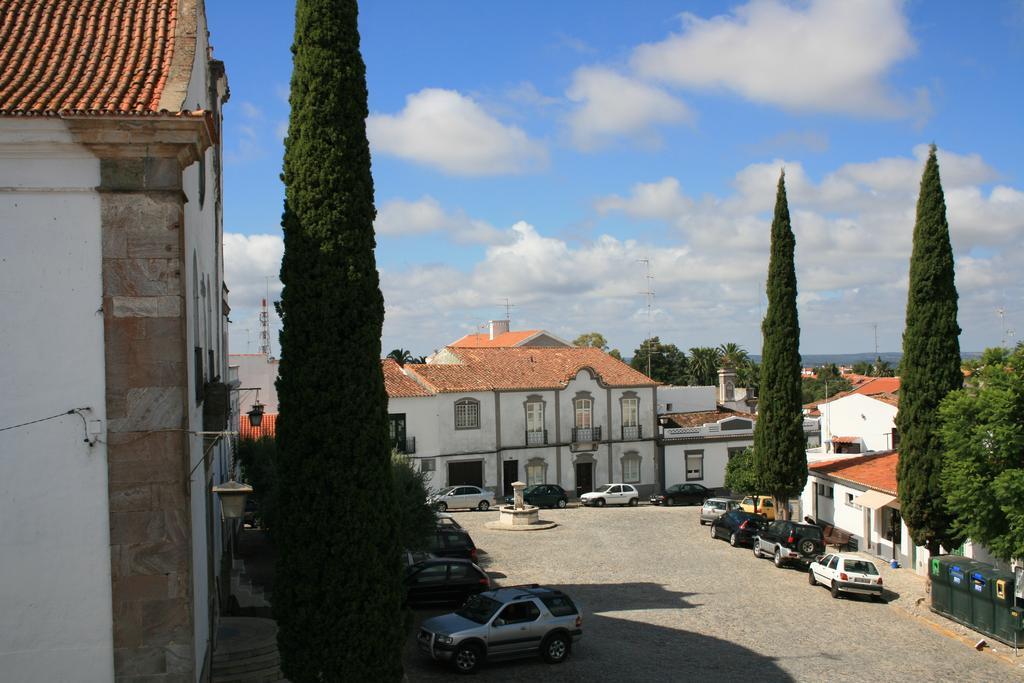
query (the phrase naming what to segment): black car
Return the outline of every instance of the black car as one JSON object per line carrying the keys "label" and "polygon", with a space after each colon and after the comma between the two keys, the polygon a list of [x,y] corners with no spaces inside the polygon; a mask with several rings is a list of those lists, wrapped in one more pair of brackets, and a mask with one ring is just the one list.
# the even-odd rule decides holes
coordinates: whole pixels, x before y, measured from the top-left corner
{"label": "black car", "polygon": [[477,549],[469,533],[461,529],[447,528],[438,528],[430,539],[429,551],[439,558],[448,557],[461,558],[477,562]]}
{"label": "black car", "polygon": [[[523,497],[526,504],[534,505],[540,507],[550,507],[565,508],[568,501],[568,496],[565,490],[561,487],[557,485],[543,484],[527,486],[523,491]],[[510,505],[514,505],[514,496],[510,495],[505,497],[505,504]]]}
{"label": "black car", "polygon": [[714,495],[713,491],[699,484],[677,484],[669,487],[661,493],[652,495],[649,500],[651,504],[658,505],[663,504],[667,506],[678,505],[698,505]]}
{"label": "black car", "polygon": [[710,524],[711,538],[726,538],[733,547],[743,544],[747,545],[751,544],[760,531],[765,526],[766,522],[762,516],[737,509],[724,513],[724,514]]}
{"label": "black car", "polygon": [[824,553],[825,549],[822,529],[818,526],[787,521],[778,520],[767,523],[760,531],[753,544],[753,552],[756,557],[772,557],[777,567],[781,567],[786,564],[793,563],[805,566]]}
{"label": "black car", "polygon": [[435,558],[421,561],[407,568],[404,579],[406,590],[406,600],[409,605],[421,605],[462,604],[468,597],[491,589],[490,579],[484,571],[470,560],[455,558]]}

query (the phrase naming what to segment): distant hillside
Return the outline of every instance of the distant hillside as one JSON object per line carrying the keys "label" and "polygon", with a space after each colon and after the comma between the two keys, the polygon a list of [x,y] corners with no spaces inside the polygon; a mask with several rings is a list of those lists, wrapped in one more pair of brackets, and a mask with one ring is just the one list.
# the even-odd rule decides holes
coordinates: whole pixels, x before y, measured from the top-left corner
{"label": "distant hillside", "polygon": [[[802,355],[802,365],[806,367],[816,367],[832,363],[841,366],[849,366],[861,361],[873,363],[877,357],[872,351],[863,353],[843,354],[808,354]],[[881,352],[877,355],[884,361],[888,362],[893,368],[897,367],[901,359],[902,352]],[[965,351],[961,353],[963,358],[973,358],[981,356],[981,352],[969,352]],[[749,356],[755,361],[761,363],[760,355],[753,355]],[[625,363],[629,363],[631,359],[624,358]]]}

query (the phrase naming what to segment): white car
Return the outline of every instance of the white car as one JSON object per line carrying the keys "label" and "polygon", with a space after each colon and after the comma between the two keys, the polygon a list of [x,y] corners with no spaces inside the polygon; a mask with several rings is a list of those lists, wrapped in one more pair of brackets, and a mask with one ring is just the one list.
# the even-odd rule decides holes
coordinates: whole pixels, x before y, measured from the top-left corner
{"label": "white car", "polygon": [[807,581],[813,586],[820,584],[830,586],[832,598],[838,598],[841,593],[846,593],[867,595],[876,600],[882,600],[883,588],[883,580],[873,562],[854,555],[840,554],[827,554],[817,561],[810,563]]}
{"label": "white car", "polygon": [[593,505],[601,507],[607,504],[636,506],[639,501],[639,493],[635,487],[629,484],[615,483],[600,486],[596,490],[583,494],[580,498],[581,504],[585,506]]}
{"label": "white car", "polygon": [[429,503],[441,512],[454,508],[466,508],[484,511],[488,510],[494,502],[494,493],[480,487],[468,485],[462,485],[443,490],[431,497]]}

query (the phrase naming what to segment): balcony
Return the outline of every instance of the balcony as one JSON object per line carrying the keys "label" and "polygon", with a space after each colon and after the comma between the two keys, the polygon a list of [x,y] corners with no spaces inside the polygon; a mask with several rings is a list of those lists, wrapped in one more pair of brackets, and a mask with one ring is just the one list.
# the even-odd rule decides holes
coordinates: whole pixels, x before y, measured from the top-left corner
{"label": "balcony", "polygon": [[642,439],[642,425],[634,425],[632,426],[623,426],[621,429],[621,439],[625,441],[628,440],[638,440]]}
{"label": "balcony", "polygon": [[527,446],[540,446],[547,445],[548,441],[548,433],[546,429],[545,430],[531,431],[525,431],[525,442]]}
{"label": "balcony", "polygon": [[596,442],[600,442],[602,438],[602,428],[598,426],[596,427],[574,427],[572,430],[572,443]]}
{"label": "balcony", "polygon": [[415,437],[408,437],[404,438],[399,438],[395,440],[394,447],[397,452],[403,454],[414,454],[416,451],[416,441]]}

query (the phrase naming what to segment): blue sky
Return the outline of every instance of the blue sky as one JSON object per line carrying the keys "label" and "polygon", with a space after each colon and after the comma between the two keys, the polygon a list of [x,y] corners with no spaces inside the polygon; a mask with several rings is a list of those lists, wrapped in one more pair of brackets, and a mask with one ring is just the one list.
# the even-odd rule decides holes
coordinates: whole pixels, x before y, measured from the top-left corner
{"label": "blue sky", "polygon": [[[544,328],[566,338],[598,330],[628,356],[650,330],[682,348],[735,341],[758,353],[770,216],[779,169],[785,167],[796,241],[803,353],[872,351],[876,323],[880,351],[900,350],[916,192],[928,143],[937,142],[956,259],[963,349],[976,350],[1024,335],[1024,137],[1021,124],[1024,72],[1024,1],[970,3],[916,0],[699,2],[388,2],[363,3],[359,20],[370,95],[368,121],[378,213],[378,260],[387,310],[382,346],[425,354],[505,313],[501,303],[511,299],[513,328]],[[225,108],[225,254],[233,308],[232,351],[255,351],[257,305],[269,286],[276,295],[283,190],[279,178],[287,120],[293,20],[291,3],[220,0],[206,4],[212,45],[227,67],[232,99]],[[648,321],[644,258],[650,261],[655,303]]]}

